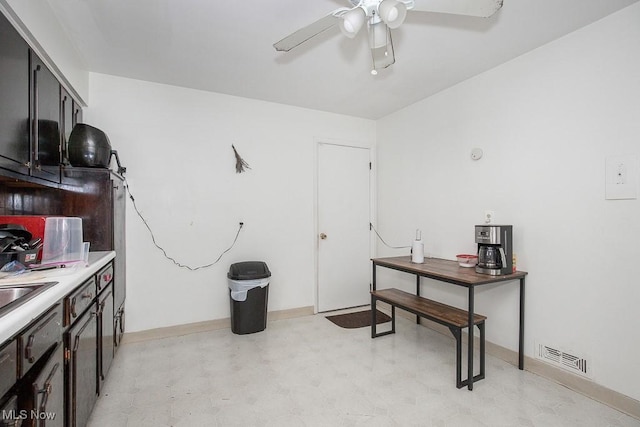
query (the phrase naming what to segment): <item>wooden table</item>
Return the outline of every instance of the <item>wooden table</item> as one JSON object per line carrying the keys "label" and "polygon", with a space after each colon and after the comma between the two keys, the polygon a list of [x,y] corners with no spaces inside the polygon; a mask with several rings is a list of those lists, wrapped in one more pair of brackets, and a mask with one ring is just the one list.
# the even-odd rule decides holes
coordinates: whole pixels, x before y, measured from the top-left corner
{"label": "wooden table", "polygon": [[[372,287],[376,291],[376,267],[380,266],[416,275],[416,295],[420,296],[420,287],[421,277],[424,277],[468,288],[468,324],[473,326],[474,312],[474,299],[475,287],[488,284],[511,283],[518,279],[520,285],[519,302],[519,353],[518,366],[521,371],[524,367],[524,326],[525,276],[529,273],[522,271],[517,271],[513,274],[496,276],[476,273],[474,268],[460,267],[456,261],[433,258],[425,258],[424,263],[420,264],[412,263],[410,256],[379,258],[372,259],[373,266]],[[467,369],[468,389],[473,390],[473,334],[470,327],[470,332],[468,336],[468,365]]]}

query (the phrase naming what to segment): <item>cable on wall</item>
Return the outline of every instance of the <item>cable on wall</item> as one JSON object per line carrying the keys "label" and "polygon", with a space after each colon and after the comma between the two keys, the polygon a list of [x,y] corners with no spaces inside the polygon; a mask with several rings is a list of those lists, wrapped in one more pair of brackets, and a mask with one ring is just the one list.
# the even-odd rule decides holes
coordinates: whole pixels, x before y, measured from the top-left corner
{"label": "cable on wall", "polygon": [[156,242],[155,236],[151,228],[146,220],[137,207],[135,200],[130,190],[126,177],[123,177],[124,179],[125,188],[133,205],[135,211],[149,232],[153,243],[163,254],[165,258],[172,262],[175,266],[192,271],[194,271],[211,267],[218,263],[224,255],[234,247],[237,241],[244,224],[243,222],[239,222],[239,226],[232,244],[220,254],[216,260],[207,264],[194,267],[179,262],[169,255],[168,255],[167,251]]}
{"label": "cable on wall", "polygon": [[370,229],[372,229],[375,233],[381,242],[386,246],[393,249],[404,249],[411,248],[411,246],[392,246],[386,243],[372,224],[371,222],[370,225]]}

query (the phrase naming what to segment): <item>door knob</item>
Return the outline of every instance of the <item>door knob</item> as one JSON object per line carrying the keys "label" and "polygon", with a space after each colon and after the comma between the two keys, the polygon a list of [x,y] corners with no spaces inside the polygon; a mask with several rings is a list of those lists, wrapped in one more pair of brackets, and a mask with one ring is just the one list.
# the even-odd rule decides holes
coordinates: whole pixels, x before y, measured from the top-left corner
{"label": "door knob", "polygon": [[323,240],[327,238],[327,235],[324,233],[320,233],[320,238]]}

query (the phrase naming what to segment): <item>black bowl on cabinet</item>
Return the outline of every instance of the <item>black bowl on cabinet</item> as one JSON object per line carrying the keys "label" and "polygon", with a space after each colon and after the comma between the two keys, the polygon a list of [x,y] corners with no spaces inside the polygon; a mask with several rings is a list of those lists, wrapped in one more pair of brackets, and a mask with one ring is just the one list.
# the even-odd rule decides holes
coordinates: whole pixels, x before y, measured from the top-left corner
{"label": "black bowl on cabinet", "polygon": [[83,167],[92,167],[109,168],[111,153],[111,145],[107,136],[102,130],[86,124],[78,123],[74,127],[69,138],[68,147],[68,160],[72,166]]}

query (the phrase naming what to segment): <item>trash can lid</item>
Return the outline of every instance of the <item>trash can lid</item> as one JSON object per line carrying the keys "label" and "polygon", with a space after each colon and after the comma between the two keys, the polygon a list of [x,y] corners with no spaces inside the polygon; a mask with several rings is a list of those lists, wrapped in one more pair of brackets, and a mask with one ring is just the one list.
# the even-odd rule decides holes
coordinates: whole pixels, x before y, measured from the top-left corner
{"label": "trash can lid", "polygon": [[265,262],[259,261],[246,261],[232,264],[227,275],[228,278],[234,280],[245,280],[265,278],[272,276]]}

